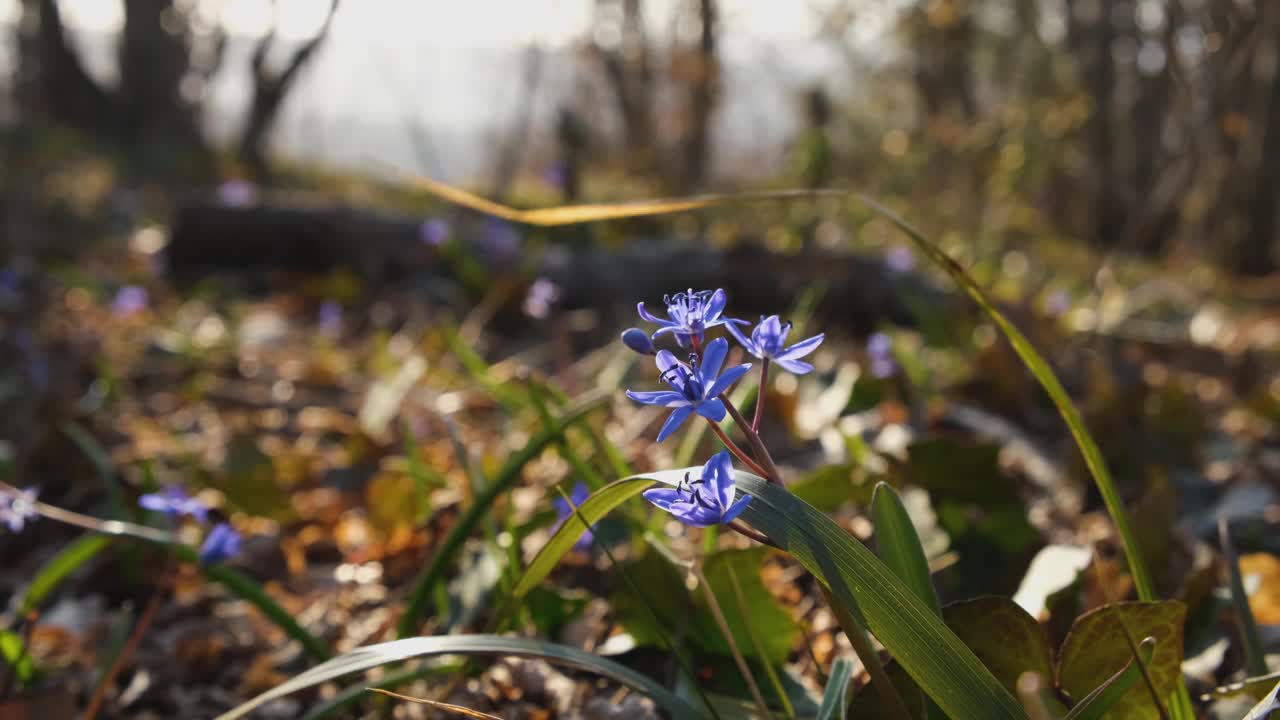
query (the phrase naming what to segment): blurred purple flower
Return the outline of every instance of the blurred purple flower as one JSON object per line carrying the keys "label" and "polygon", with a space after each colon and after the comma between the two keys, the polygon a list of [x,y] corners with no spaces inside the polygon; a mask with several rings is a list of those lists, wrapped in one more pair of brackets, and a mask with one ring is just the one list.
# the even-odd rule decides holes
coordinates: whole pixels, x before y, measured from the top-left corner
{"label": "blurred purple flower", "polygon": [[529,288],[523,303],[523,310],[526,315],[538,319],[545,319],[549,314],[552,306],[559,297],[559,289],[557,285],[548,279],[540,277],[533,282]]}
{"label": "blurred purple flower", "polygon": [[436,218],[429,218],[422,221],[419,227],[419,239],[424,244],[433,247],[438,247],[443,244],[450,234],[450,226],[448,222],[442,219]]}
{"label": "blurred purple flower", "polygon": [[[557,514],[557,521],[551,532],[556,532],[574,514],[574,509],[579,507],[590,497],[590,491],[582,482],[578,482],[572,490],[567,501],[564,497],[555,497],[554,504]],[[590,547],[593,540],[593,529],[587,529],[580,537],[574,545],[576,549],[582,550]]]}
{"label": "blurred purple flower", "polygon": [[112,304],[112,312],[119,317],[128,317],[147,308],[149,299],[147,290],[139,286],[130,285],[122,288],[118,291]]}
{"label": "blurred purple flower", "polygon": [[866,347],[870,362],[870,370],[872,375],[878,378],[883,379],[893,375],[897,369],[897,364],[892,352],[892,339],[885,333],[878,332],[871,335],[868,339]]}
{"label": "blurred purple flower", "polygon": [[318,314],[318,324],[320,333],[330,336],[337,336],[341,333],[343,311],[341,306],[337,301],[331,300],[327,300],[320,306]]}
{"label": "blurred purple flower", "polygon": [[886,250],[885,257],[885,263],[893,272],[904,273],[911,271],[915,266],[915,260],[913,252],[908,246],[902,245],[893,245]]}
{"label": "blurred purple flower", "polygon": [[180,486],[170,485],[158,492],[145,494],[140,497],[138,501],[139,506],[147,510],[163,513],[172,520],[176,520],[184,516],[189,516],[201,522],[207,521],[207,508],[203,502],[187,494]]}
{"label": "blurred purple flower", "polygon": [[217,193],[220,204],[231,207],[242,207],[250,205],[256,202],[258,190],[256,185],[243,179],[231,179],[224,182],[218,187]]}
{"label": "blurred purple flower", "polygon": [[564,160],[557,160],[548,165],[543,171],[542,176],[545,182],[558,189],[563,190],[565,186],[568,174]]}
{"label": "blurred purple flower", "polygon": [[21,300],[22,292],[22,278],[20,273],[15,269],[10,267],[0,268],[0,304],[15,304]]}
{"label": "blurred purple flower", "polygon": [[1059,316],[1064,314],[1070,310],[1072,305],[1071,295],[1064,290],[1059,289],[1052,292],[1045,298],[1045,308],[1047,313],[1052,316]]}
{"label": "blurred purple flower", "polygon": [[733,466],[728,450],[721,450],[706,462],[699,479],[689,480],[689,476],[674,488],[666,487],[650,489],[643,492],[645,499],[677,517],[680,521],[695,527],[707,527],[731,522],[744,510],[751,498],[745,495],[735,501],[737,493]]}
{"label": "blurred purple flower", "polygon": [[20,490],[16,489],[0,490],[0,522],[8,527],[11,532],[17,533],[23,530],[27,521],[40,516],[36,506],[38,490],[34,487]]}
{"label": "blurred purple flower", "polygon": [[229,524],[224,522],[218,524],[211,529],[205,539],[199,551],[199,561],[203,564],[216,564],[232,557],[239,553],[242,539],[239,533]]}
{"label": "blurred purple flower", "polygon": [[521,242],[520,234],[512,224],[506,221],[492,218],[486,221],[481,242],[481,250],[487,260],[495,266],[503,266],[508,265],[516,258]]}

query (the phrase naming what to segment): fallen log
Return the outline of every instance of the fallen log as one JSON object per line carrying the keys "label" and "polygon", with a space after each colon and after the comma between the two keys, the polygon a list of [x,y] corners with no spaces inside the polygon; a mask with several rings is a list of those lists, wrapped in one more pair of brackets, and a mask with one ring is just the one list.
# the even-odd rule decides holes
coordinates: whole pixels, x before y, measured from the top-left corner
{"label": "fallen log", "polygon": [[[784,255],[748,241],[729,249],[640,237],[619,249],[602,249],[563,244],[550,246],[535,270],[558,285],[560,306],[567,309],[611,305],[643,298],[656,303],[663,295],[687,288],[722,287],[729,291],[740,314],[779,312],[811,287],[823,290],[822,304],[844,318],[854,330],[869,330],[882,321],[911,325],[914,308],[951,301],[955,296],[917,273],[891,271],[879,257],[818,250]],[[279,270],[323,273],[344,266],[379,282],[449,272],[438,252],[420,239],[421,218],[347,207],[247,206],[194,205],[183,208],[176,217],[167,251],[170,269],[179,280],[192,280],[211,273]],[[468,242],[465,227],[456,241]]]}

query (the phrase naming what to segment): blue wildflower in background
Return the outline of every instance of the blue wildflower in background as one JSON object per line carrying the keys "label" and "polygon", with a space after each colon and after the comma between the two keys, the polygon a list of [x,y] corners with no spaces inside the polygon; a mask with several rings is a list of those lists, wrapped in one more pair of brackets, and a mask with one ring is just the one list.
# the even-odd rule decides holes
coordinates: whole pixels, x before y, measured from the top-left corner
{"label": "blue wildflower in background", "polygon": [[680,521],[695,527],[705,527],[732,522],[744,509],[750,501],[750,496],[745,496],[735,502],[736,486],[730,454],[727,450],[721,450],[707,461],[699,478],[690,481],[688,476],[675,488],[666,487],[647,490],[643,493],[646,500],[677,517]]}
{"label": "blue wildflower in background", "polygon": [[112,312],[119,317],[127,317],[146,309],[149,300],[147,290],[141,287],[132,285],[121,288],[117,293],[112,304]]}
{"label": "blue wildflower in background", "polygon": [[655,339],[663,333],[673,333],[681,347],[687,347],[701,342],[707,330],[722,325],[746,322],[721,316],[728,299],[723,289],[695,292],[690,289],[672,296],[664,296],[663,300],[667,307],[667,319],[660,318],[648,312],[643,302],[638,303],[637,310],[641,319],[661,326],[651,335]]}
{"label": "blue wildflower in background", "polygon": [[544,277],[539,277],[530,285],[522,306],[524,313],[530,317],[537,319],[544,319],[549,316],[552,307],[559,298],[559,287],[552,281]]}
{"label": "blue wildflower in background", "polygon": [[239,553],[241,544],[241,535],[229,524],[224,522],[218,524],[211,529],[205,539],[199,551],[199,561],[203,564],[216,564],[232,557]]}
{"label": "blue wildflower in background", "polygon": [[661,378],[672,390],[637,392],[629,390],[625,394],[633,400],[644,404],[675,408],[659,432],[657,441],[661,442],[681,426],[688,417],[695,412],[708,419],[717,422],[723,419],[727,411],[719,396],[750,370],[752,364],[744,364],[729,368],[721,375],[720,370],[728,351],[728,342],[723,338],[716,338],[707,345],[700,362],[691,357],[691,365],[680,362],[671,352],[664,350],[658,352],[655,361]]}
{"label": "blue wildflower in background", "polygon": [[11,532],[17,533],[23,530],[27,521],[33,519],[39,515],[36,505],[38,491],[34,487],[21,490],[13,489],[0,492],[0,522],[7,526]]}
{"label": "blue wildflower in background", "polygon": [[419,225],[419,238],[422,243],[432,247],[439,247],[448,238],[450,231],[450,225],[445,221],[438,218],[428,218]]}
{"label": "blue wildflower in background", "polygon": [[653,355],[657,352],[648,334],[638,328],[629,328],[622,333],[621,338],[624,344],[632,350],[640,354],[649,355]]}
{"label": "blue wildflower in background", "polygon": [[824,334],[819,334],[784,348],[788,333],[792,327],[792,323],[782,323],[776,314],[762,319],[747,338],[733,323],[726,326],[729,331],[748,352],[760,359],[773,361],[783,368],[795,374],[804,374],[814,370],[812,365],[798,359],[811,353],[820,345],[824,338]]}
{"label": "blue wildflower in background", "polygon": [[897,364],[892,351],[892,339],[884,333],[876,332],[869,337],[867,343],[867,351],[870,361],[870,370],[872,375],[878,378],[883,379],[893,375],[897,369]]}
{"label": "blue wildflower in background", "polygon": [[[556,532],[574,514],[574,508],[580,507],[590,497],[590,491],[582,482],[578,482],[571,491],[568,501],[563,497],[555,497],[554,504],[558,519],[551,532]],[[593,529],[587,529],[573,546],[580,550],[589,548],[593,540]]]}
{"label": "blue wildflower in background", "polygon": [[343,312],[341,304],[334,300],[327,300],[320,306],[318,314],[318,328],[321,334],[329,336],[336,336],[341,333]]}
{"label": "blue wildflower in background", "polygon": [[206,522],[208,511],[206,505],[199,500],[187,494],[180,486],[171,485],[158,492],[145,494],[140,497],[138,501],[139,506],[147,510],[163,513],[173,521],[185,516],[189,516],[201,522]]}
{"label": "blue wildflower in background", "polygon": [[910,271],[914,268],[915,262],[914,256],[912,250],[908,247],[904,245],[893,245],[886,250],[885,257],[885,262],[889,269],[897,273],[905,273]]}

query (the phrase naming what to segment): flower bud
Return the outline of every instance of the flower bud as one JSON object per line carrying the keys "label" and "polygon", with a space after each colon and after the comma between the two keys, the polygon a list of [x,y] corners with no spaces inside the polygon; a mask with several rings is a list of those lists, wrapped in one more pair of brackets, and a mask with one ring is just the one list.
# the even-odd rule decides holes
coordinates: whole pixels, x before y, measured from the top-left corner
{"label": "flower bud", "polygon": [[637,328],[630,328],[623,332],[621,336],[622,340],[627,347],[640,354],[649,355],[654,355],[656,351],[650,338],[644,331]]}

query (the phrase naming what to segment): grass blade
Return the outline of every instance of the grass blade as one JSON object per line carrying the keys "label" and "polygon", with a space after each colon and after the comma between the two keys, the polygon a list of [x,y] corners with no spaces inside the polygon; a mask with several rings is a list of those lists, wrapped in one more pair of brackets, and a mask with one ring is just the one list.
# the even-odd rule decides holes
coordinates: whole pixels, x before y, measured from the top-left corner
{"label": "grass blade", "polygon": [[[544,580],[587,529],[582,521],[565,521],[532,560],[510,593],[508,603],[517,604],[535,587]],[[613,482],[591,495],[577,507],[577,515],[591,525],[596,523],[625,502],[653,485],[652,481],[646,478],[634,477]]]}
{"label": "grass blade", "polygon": [[38,608],[49,595],[73,572],[94,558],[111,543],[109,536],[95,534],[85,536],[73,542],[61,550],[48,561],[34,577],[24,593],[20,606],[20,613],[25,614]]}
{"label": "grass blade", "polygon": [[1240,569],[1238,558],[1231,538],[1228,519],[1224,516],[1219,519],[1219,532],[1222,552],[1228,571],[1231,599],[1245,659],[1246,673],[1250,676],[1262,676],[1269,672],[1258,627],[1250,606]]}
{"label": "grass blade", "polygon": [[126,518],[124,495],[118,474],[107,452],[89,432],[76,423],[68,423],[63,427],[63,431],[94,465],[108,493],[112,514],[116,518]]}
{"label": "grass blade", "polygon": [[919,599],[941,617],[941,606],[933,584],[926,556],[914,526],[901,499],[895,490],[885,482],[879,482],[873,492],[871,510],[875,534],[876,551],[880,558]]}
{"label": "grass blade", "polygon": [[427,677],[449,675],[459,672],[465,667],[462,662],[452,662],[421,666],[387,674],[377,680],[358,684],[345,689],[323,703],[309,710],[300,720],[321,720],[343,709],[351,707],[366,697],[368,689],[392,689]]}
{"label": "grass blade", "polygon": [[853,664],[850,659],[842,657],[836,659],[833,664],[828,683],[824,690],[822,703],[814,720],[847,720],[848,690],[852,676]]}
{"label": "grass blade", "polygon": [[439,582],[469,535],[488,513],[494,503],[517,482],[524,467],[562,434],[566,428],[603,404],[609,396],[601,394],[584,401],[561,415],[553,429],[546,430],[534,437],[519,451],[510,457],[494,478],[475,499],[454,525],[431,560],[417,579],[409,597],[407,606],[398,624],[398,637],[410,637],[419,625],[435,585]]}
{"label": "grass blade", "polygon": [[220,716],[216,720],[236,720],[274,699],[354,673],[418,657],[442,655],[476,655],[532,657],[602,675],[645,694],[677,720],[696,720],[702,716],[698,711],[651,679],[618,663],[578,649],[532,639],[490,635],[451,635],[445,636],[408,638],[357,649],[301,673],[290,680]]}
{"label": "grass blade", "polygon": [[1148,637],[1139,644],[1137,657],[1131,660],[1120,670],[1075,705],[1067,715],[1066,720],[1100,720],[1127,692],[1131,688],[1143,679],[1143,667],[1151,662],[1154,653],[1156,642],[1154,638]]}
{"label": "grass blade", "polygon": [[266,617],[299,643],[309,656],[317,660],[328,660],[332,653],[325,644],[298,624],[293,614],[276,603],[257,582],[228,566],[220,564],[207,565],[199,562],[197,549],[186,545],[177,544],[171,546],[180,559],[196,566],[206,578],[222,585],[231,592],[255,607]]}
{"label": "grass blade", "polygon": [[1273,712],[1280,711],[1280,683],[1273,690],[1255,706],[1250,711],[1242,720],[1265,720],[1271,716]]}

